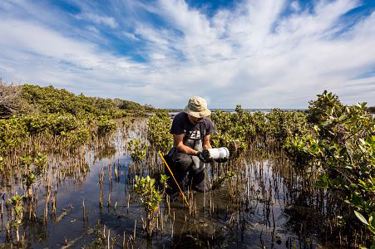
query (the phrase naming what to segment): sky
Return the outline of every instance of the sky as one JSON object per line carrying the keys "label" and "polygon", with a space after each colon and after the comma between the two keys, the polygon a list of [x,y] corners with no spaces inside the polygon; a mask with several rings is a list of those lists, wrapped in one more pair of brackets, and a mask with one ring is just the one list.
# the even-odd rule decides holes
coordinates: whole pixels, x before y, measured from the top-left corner
{"label": "sky", "polygon": [[5,83],[49,85],[89,96],[126,99],[163,108],[183,108],[190,96],[200,96],[206,98],[209,108],[234,108],[238,103],[244,108],[306,108],[310,100],[316,99],[316,95],[328,90],[338,95],[341,101],[346,104],[365,102],[375,107],[375,0],[210,0],[63,0],[0,0],[0,77]]}

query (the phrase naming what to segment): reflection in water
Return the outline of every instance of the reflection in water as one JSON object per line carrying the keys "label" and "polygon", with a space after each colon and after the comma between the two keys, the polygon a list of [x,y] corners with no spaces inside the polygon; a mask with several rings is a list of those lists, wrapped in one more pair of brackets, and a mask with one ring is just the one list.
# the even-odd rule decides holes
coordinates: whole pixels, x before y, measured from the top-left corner
{"label": "reflection in water", "polygon": [[222,164],[214,163],[207,168],[208,179],[211,183],[230,171],[235,173],[233,177],[229,177],[221,187],[207,193],[187,193],[192,209],[187,209],[179,198],[164,202],[158,214],[158,230],[154,235],[152,240],[148,240],[142,228],[143,209],[133,190],[134,178],[135,174],[145,174],[158,175],[162,167],[155,153],[149,152],[146,163],[133,164],[125,147],[128,140],[136,137],[145,139],[146,122],[136,122],[126,132],[119,130],[107,141],[102,140],[92,147],[87,147],[85,153],[69,157],[49,156],[48,169],[33,185],[33,198],[24,201],[24,212],[26,216],[20,227],[18,240],[14,227],[10,227],[6,224],[15,217],[14,210],[4,202],[17,193],[23,193],[24,189],[20,176],[10,177],[1,181],[1,193],[7,194],[1,202],[1,222],[0,241],[6,248],[10,245],[38,248],[104,248],[108,246],[116,248],[314,248],[320,248],[317,237],[321,235],[317,223],[320,213],[309,207],[311,198],[318,198],[322,195],[314,195],[309,191],[305,191],[306,187],[302,177],[291,169],[284,157],[279,153],[265,153],[261,151],[252,150],[244,157],[230,163]]}

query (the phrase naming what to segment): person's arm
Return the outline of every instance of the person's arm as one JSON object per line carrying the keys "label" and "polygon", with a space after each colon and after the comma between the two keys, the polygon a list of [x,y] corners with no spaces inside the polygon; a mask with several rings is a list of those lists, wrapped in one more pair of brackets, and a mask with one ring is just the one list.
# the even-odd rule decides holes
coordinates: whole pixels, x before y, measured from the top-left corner
{"label": "person's arm", "polygon": [[212,148],[211,144],[210,143],[210,137],[211,137],[209,133],[208,135],[204,136],[203,143],[203,149],[208,149]]}
{"label": "person's arm", "polygon": [[211,149],[212,147],[210,142],[211,140],[211,134],[215,133],[214,132],[214,125],[210,119],[206,119],[208,120],[205,120],[206,128],[206,134],[203,139],[203,148],[204,150]]}
{"label": "person's arm", "polygon": [[173,134],[174,141],[174,145],[177,149],[180,152],[185,153],[191,155],[197,155],[198,153],[199,152],[183,144],[183,139],[185,135],[186,134],[178,134],[180,135]]}

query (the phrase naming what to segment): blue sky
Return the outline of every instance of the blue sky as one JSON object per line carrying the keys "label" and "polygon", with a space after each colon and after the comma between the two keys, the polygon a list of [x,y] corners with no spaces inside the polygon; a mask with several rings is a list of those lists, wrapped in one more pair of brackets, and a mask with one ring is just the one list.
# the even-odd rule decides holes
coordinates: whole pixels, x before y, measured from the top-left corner
{"label": "blue sky", "polygon": [[310,100],[326,89],[337,94],[344,103],[351,104],[363,101],[375,106],[375,0],[236,0],[232,1],[220,0],[211,1],[183,0],[85,0],[0,0],[0,77],[7,83],[31,83],[65,88],[73,92],[93,96],[128,99],[158,107],[183,108],[191,95],[205,96],[211,108],[233,108],[238,103],[247,108],[305,108]]}

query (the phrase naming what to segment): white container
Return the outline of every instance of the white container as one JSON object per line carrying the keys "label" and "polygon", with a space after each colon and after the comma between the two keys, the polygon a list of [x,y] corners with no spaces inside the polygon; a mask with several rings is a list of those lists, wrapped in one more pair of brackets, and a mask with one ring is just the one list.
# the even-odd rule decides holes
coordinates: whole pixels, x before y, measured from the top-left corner
{"label": "white container", "polygon": [[224,147],[219,147],[221,148],[214,148],[208,149],[210,155],[210,159],[211,158],[215,160],[220,159],[229,159],[230,154],[228,148]]}

